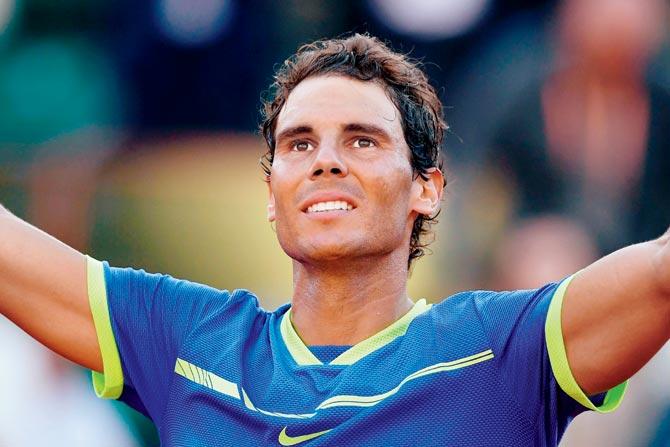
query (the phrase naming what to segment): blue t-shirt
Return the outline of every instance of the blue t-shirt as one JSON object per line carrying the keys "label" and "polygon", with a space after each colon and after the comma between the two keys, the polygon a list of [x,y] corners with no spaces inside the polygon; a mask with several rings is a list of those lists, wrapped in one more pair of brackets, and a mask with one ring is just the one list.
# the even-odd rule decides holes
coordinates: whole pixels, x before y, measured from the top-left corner
{"label": "blue t-shirt", "polygon": [[560,331],[560,305],[569,280],[532,290],[507,292],[473,291],[460,293],[431,306],[421,299],[405,316],[374,336],[321,361],[301,340],[291,324],[289,303],[270,313],[260,308],[257,297],[247,290],[224,291],[167,276],[130,269],[117,269],[89,258],[89,296],[103,356],[104,374],[93,373],[97,395],[121,400],[154,420],[163,446],[246,446],[275,445],[322,446],[410,446],[466,445],[470,446],[557,445],[570,419],[587,408],[611,412],[622,399],[625,383],[610,390],[598,407],[581,392],[570,372]]}

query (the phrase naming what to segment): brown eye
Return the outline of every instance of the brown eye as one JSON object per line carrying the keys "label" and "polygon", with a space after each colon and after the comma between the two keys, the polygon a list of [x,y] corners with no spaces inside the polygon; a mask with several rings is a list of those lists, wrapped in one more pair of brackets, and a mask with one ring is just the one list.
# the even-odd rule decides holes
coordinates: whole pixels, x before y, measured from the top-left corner
{"label": "brown eye", "polygon": [[375,143],[370,139],[366,138],[357,138],[354,142],[353,146],[356,148],[367,148],[374,147]]}
{"label": "brown eye", "polygon": [[298,141],[293,144],[293,150],[300,152],[308,151],[312,149],[311,145],[309,142],[303,141]]}

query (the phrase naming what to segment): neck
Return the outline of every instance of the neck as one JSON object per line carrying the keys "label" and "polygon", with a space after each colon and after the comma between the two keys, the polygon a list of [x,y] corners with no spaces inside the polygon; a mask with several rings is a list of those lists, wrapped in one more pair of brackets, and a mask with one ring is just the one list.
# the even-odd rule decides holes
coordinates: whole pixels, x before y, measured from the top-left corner
{"label": "neck", "polygon": [[407,295],[406,287],[408,274],[406,252],[388,254],[370,259],[347,260],[346,265],[321,265],[293,262],[294,286],[294,295],[292,301],[291,320],[297,332],[306,345],[353,345],[371,336],[393,323],[409,311],[413,304]]}

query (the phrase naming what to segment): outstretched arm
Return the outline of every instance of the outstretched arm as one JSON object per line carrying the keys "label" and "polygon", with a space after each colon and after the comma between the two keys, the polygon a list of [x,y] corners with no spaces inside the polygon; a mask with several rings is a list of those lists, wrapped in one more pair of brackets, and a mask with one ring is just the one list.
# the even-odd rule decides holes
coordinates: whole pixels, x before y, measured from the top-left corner
{"label": "outstretched arm", "polygon": [[102,371],[102,362],[93,320],[88,303],[86,259],[82,254],[15,216],[0,205],[0,312],[33,337],[55,352],[89,369]]}
{"label": "outstretched arm", "polygon": [[670,338],[670,228],[663,236],[655,240],[626,247],[601,259],[580,272],[568,286],[563,304],[561,323],[569,364],[576,381],[588,395],[604,391],[626,380],[648,362],[651,358]]}

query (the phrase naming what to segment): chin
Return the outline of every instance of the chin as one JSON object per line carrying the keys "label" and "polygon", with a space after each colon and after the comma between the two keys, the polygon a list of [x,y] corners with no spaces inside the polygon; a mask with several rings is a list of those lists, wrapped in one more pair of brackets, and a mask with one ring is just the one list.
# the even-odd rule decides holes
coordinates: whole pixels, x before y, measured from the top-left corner
{"label": "chin", "polygon": [[337,243],[339,244],[329,244],[313,246],[308,249],[303,251],[303,256],[312,261],[335,261],[343,259],[350,259],[360,254],[362,250],[352,247],[347,244]]}
{"label": "chin", "polygon": [[304,241],[303,243],[293,244],[290,247],[286,246],[282,246],[287,255],[299,262],[315,263],[336,261],[344,259],[351,259],[359,257],[365,253],[369,247],[365,245],[352,240],[346,241],[341,239],[334,241]]}

